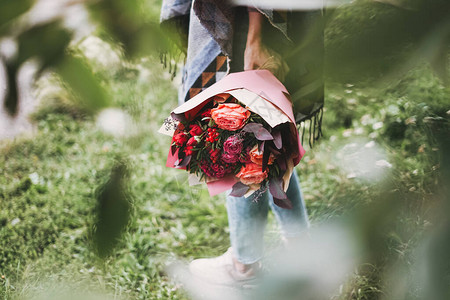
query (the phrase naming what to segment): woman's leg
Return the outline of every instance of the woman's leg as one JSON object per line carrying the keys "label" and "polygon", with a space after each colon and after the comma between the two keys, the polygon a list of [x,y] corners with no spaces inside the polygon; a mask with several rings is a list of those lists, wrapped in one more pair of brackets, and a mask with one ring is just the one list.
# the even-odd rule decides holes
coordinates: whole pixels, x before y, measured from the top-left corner
{"label": "woman's leg", "polygon": [[263,256],[264,242],[264,232],[267,221],[268,207],[268,192],[261,194],[256,201],[255,198],[258,191],[248,198],[242,197],[234,197],[229,195],[230,191],[227,191],[227,206],[231,244],[233,251],[233,255],[236,260],[242,264],[252,264],[260,260]]}
{"label": "woman's leg", "polygon": [[283,236],[288,239],[297,237],[301,235],[309,226],[309,222],[307,213],[299,182],[298,177],[294,169],[289,185],[288,189],[286,193],[288,197],[292,203],[293,209],[288,209],[282,208],[274,204],[273,199],[271,195],[269,195],[270,200],[269,201],[270,206],[281,228]]}
{"label": "woman's leg", "polygon": [[215,285],[221,285],[242,286],[250,284],[255,281],[260,268],[259,260],[263,257],[263,242],[268,210],[268,192],[264,193],[255,201],[256,192],[249,198],[229,196],[230,190],[227,193],[227,205],[231,245],[232,247],[224,254],[216,258],[196,259],[189,264],[190,273],[197,278]]}

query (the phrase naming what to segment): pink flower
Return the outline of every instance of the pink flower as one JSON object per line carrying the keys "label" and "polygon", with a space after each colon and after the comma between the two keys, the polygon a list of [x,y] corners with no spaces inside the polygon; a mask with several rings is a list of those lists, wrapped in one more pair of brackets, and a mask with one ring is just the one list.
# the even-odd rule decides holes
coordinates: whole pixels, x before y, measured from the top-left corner
{"label": "pink flower", "polygon": [[236,156],[241,153],[243,147],[242,140],[242,139],[235,135],[228,137],[226,141],[224,142],[223,147],[224,151],[231,155]]}

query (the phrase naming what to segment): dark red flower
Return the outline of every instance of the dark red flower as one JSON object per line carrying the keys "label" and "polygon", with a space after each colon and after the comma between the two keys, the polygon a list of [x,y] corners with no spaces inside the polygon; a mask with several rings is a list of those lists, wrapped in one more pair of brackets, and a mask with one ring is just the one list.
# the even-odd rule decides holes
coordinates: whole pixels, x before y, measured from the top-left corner
{"label": "dark red flower", "polygon": [[184,153],[188,156],[193,154],[194,152],[193,148],[192,146],[188,146],[184,149]]}
{"label": "dark red flower", "polygon": [[207,117],[211,117],[211,109],[209,109],[205,110],[205,111],[201,113],[201,117],[203,118]]}
{"label": "dark red flower", "polygon": [[187,142],[188,138],[187,134],[183,132],[177,133],[179,134],[174,135],[173,140],[177,146],[182,146]]}
{"label": "dark red flower", "polygon": [[221,178],[225,176],[225,175],[229,173],[229,169],[224,166],[225,165],[218,164],[214,164],[210,167],[213,169],[216,178]]}
{"label": "dark red flower", "polygon": [[187,142],[186,145],[188,146],[192,146],[190,147],[196,146],[198,142],[195,137],[191,137]]}
{"label": "dark red flower", "polygon": [[210,150],[210,157],[213,162],[217,162],[218,158],[219,160],[220,154],[220,150],[218,149],[214,150]]}
{"label": "dark red flower", "polygon": [[185,127],[182,123],[178,123],[178,125],[177,130],[182,131],[186,128]]}
{"label": "dark red flower", "polygon": [[198,125],[196,124],[194,124],[190,126],[190,130],[189,133],[193,136],[197,136],[202,134],[203,132],[202,128]]}

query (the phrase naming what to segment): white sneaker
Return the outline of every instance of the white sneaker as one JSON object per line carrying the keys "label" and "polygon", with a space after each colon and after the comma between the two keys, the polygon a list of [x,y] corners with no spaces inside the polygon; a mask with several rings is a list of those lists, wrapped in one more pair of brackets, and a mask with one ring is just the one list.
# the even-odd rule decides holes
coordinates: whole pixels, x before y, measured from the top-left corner
{"label": "white sneaker", "polygon": [[214,258],[198,259],[191,262],[189,266],[190,273],[198,279],[206,282],[210,284],[240,288],[254,288],[258,280],[257,272],[252,268],[243,273],[236,270],[233,260],[232,252],[232,248],[229,248],[223,255]]}

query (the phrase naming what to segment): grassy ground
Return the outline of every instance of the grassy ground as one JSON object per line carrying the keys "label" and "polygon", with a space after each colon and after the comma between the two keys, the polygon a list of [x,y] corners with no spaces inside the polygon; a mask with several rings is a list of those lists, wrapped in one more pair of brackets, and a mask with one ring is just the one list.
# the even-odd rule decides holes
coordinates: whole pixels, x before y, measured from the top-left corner
{"label": "grassy ground", "polygon": [[[60,297],[55,291],[96,292],[123,299],[186,299],[181,289],[170,282],[164,272],[165,265],[176,259],[190,260],[199,257],[220,255],[229,247],[224,196],[210,198],[204,187],[189,187],[185,173],[164,166],[170,140],[156,132],[163,120],[176,105],[176,89],[157,62],[151,59],[138,65],[128,64],[111,68],[96,65],[96,73],[113,92],[113,102],[130,116],[132,121],[126,137],[116,137],[101,130],[94,119],[68,103],[66,93],[58,92],[44,97],[41,109],[33,117],[38,129],[34,136],[9,142],[2,141],[0,161],[0,252],[0,299],[22,299],[41,294],[47,299]],[[428,209],[437,198],[440,153],[433,135],[433,124],[440,118],[448,118],[449,90],[443,87],[425,66],[409,73],[405,78],[386,87],[373,87],[369,85],[331,84],[327,86],[326,111],[324,117],[324,136],[321,142],[308,152],[297,168],[313,226],[355,210],[380,198],[387,181],[398,190],[409,204],[398,216],[397,225],[388,230],[387,252],[390,259],[356,269],[354,275],[334,294],[333,299],[374,299],[384,294],[385,284],[379,278],[388,262],[401,261],[408,265],[413,261],[412,253],[431,222]],[[117,158],[125,158],[130,164],[129,190],[132,194],[132,215],[126,231],[112,255],[104,261],[97,258],[92,241],[97,203],[95,197],[98,186],[105,182],[114,163]],[[277,235],[276,224],[270,219],[268,238],[272,241]]]}

